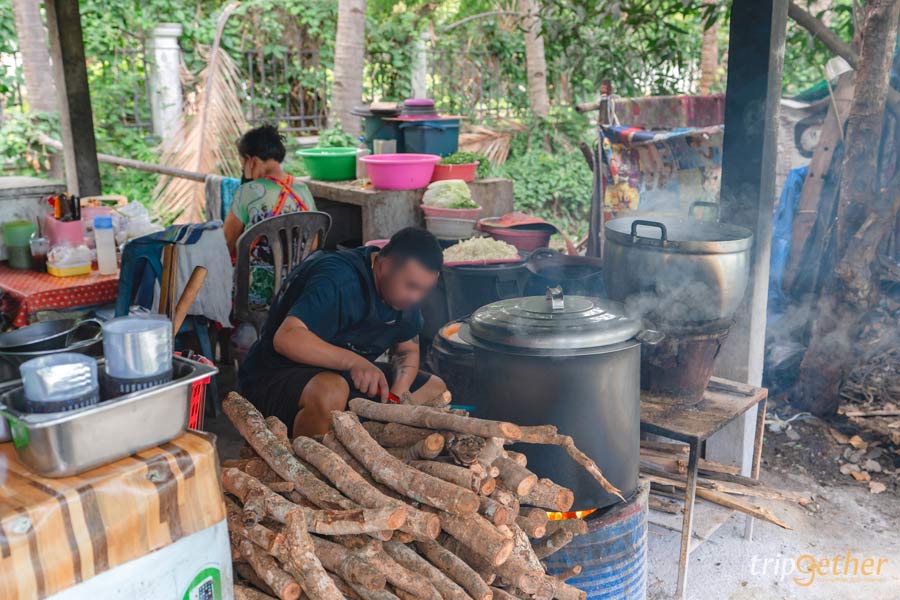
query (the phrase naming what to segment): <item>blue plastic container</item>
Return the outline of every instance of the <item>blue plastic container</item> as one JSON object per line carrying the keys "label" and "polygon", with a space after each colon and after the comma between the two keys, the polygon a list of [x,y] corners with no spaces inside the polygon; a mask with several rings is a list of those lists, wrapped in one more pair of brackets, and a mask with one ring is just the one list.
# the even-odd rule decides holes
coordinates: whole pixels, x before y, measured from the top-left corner
{"label": "blue plastic container", "polygon": [[409,153],[435,154],[445,157],[455,153],[458,149],[460,119],[438,119],[436,120],[421,120],[400,122],[400,129],[402,133],[404,152]]}
{"label": "blue plastic container", "polygon": [[396,141],[396,153],[405,153],[404,147],[403,136],[400,127],[401,122],[388,120],[376,115],[364,116],[365,136],[365,143],[370,153],[374,153],[374,140],[392,140]]}
{"label": "blue plastic container", "polygon": [[604,511],[602,515],[588,518],[589,530],[587,534],[575,537],[569,545],[545,559],[549,574],[559,573],[575,565],[581,565],[583,570],[579,576],[568,579],[568,583],[586,592],[588,599],[619,600],[645,600],[647,596],[647,523],[649,482],[642,482],[634,496],[627,503],[616,505]]}

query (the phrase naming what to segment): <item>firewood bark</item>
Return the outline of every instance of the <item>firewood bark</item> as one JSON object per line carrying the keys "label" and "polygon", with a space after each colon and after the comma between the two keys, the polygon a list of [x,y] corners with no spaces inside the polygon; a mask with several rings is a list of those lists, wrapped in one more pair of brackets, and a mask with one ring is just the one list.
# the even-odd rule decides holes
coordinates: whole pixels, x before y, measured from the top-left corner
{"label": "firewood bark", "polygon": [[479,496],[480,503],[479,512],[482,515],[488,520],[495,525],[499,525],[508,524],[509,520],[509,509],[495,499],[485,496]]}
{"label": "firewood bark", "polygon": [[556,484],[552,480],[545,478],[541,478],[533,488],[529,494],[520,497],[520,501],[523,505],[527,505],[547,509],[553,511],[564,512],[569,510],[574,502],[574,495],[572,491]]}
{"label": "firewood bark", "polygon": [[561,572],[552,576],[562,581],[566,581],[581,574],[582,570],[583,570],[581,565],[575,565]]}
{"label": "firewood bark", "polygon": [[440,514],[442,529],[483,558],[489,564],[493,566],[501,565],[508,559],[513,547],[513,541],[501,532],[488,521],[479,515],[468,515],[463,517],[444,513]]}
{"label": "firewood bark", "polygon": [[477,435],[454,432],[450,431],[447,435],[446,445],[449,455],[458,463],[467,466],[473,465],[489,445],[486,439]]}
{"label": "firewood bark", "polygon": [[476,495],[472,492],[430,476],[403,463],[386,452],[368,434],[353,414],[336,412],[332,414],[336,437],[356,459],[368,469],[374,479],[402,494],[427,505],[459,515],[473,514],[478,510],[479,502]]}
{"label": "firewood bark", "polygon": [[347,582],[360,585],[369,590],[379,590],[384,588],[386,584],[385,576],[362,558],[344,546],[320,537],[313,536],[312,540],[316,555],[327,570],[337,574]]}
{"label": "firewood bark", "polygon": [[277,596],[280,600],[297,600],[300,596],[300,585],[286,572],[278,566],[275,560],[254,544],[246,539],[240,540],[239,549],[255,572]]}
{"label": "firewood bark", "polygon": [[539,477],[523,466],[511,459],[506,457],[500,457],[493,463],[499,468],[500,472],[499,478],[501,483],[520,497],[527,496],[533,489],[537,483]]}
{"label": "firewood bark", "polygon": [[521,428],[511,423],[485,420],[469,417],[464,417],[425,406],[418,406],[383,404],[376,403],[363,398],[356,398],[349,402],[350,411],[369,419],[385,422],[395,422],[413,426],[439,430],[445,430],[485,437],[500,437],[517,441],[522,435]]}
{"label": "firewood bark", "polygon": [[287,444],[270,431],[259,411],[248,401],[232,391],[223,403],[223,410],[240,433],[275,472],[285,480],[295,484],[297,491],[322,509],[352,509],[357,507],[354,503],[320,480],[298,462]]}
{"label": "firewood bark", "polygon": [[445,442],[444,436],[439,433],[434,433],[406,448],[405,455],[405,460],[430,460],[439,456],[444,448]]}
{"label": "firewood bark", "polygon": [[620,491],[605,478],[596,463],[576,446],[572,437],[559,434],[555,426],[521,427],[522,436],[519,441],[526,443],[548,445],[556,445],[564,449],[571,458],[588,471],[595,480],[609,493],[617,496],[623,501],[625,500]]}
{"label": "firewood bark", "polygon": [[576,536],[588,533],[588,523],[583,519],[575,519],[552,520],[548,522],[547,529],[547,535],[551,535],[559,530],[567,530],[571,532]]}
{"label": "firewood bark", "polygon": [[426,578],[444,600],[470,600],[470,598],[462,588],[425,559],[408,546],[395,542],[386,542],[383,549],[392,559],[405,568]]}
{"label": "firewood bark", "polygon": [[497,480],[492,477],[487,477],[481,480],[481,484],[478,491],[481,495],[485,496],[489,496],[496,488],[497,484]]}
{"label": "firewood bark", "polygon": [[493,600],[519,600],[518,597],[511,594],[507,591],[501,588],[492,585],[491,589],[493,593]]}
{"label": "firewood bark", "polygon": [[409,464],[422,472],[474,492],[478,492],[481,487],[481,479],[471,470],[467,468],[448,463],[429,461],[411,461]]}
{"label": "firewood bark", "polygon": [[374,533],[395,529],[405,520],[406,510],[393,507],[370,509],[338,510],[314,510],[294,504],[270,490],[263,483],[236,469],[224,469],[222,473],[222,481],[224,489],[244,502],[249,494],[261,491],[265,498],[265,510],[267,516],[280,523],[285,523],[288,514],[298,508],[303,511],[306,521],[312,532],[324,535],[340,535]]}
{"label": "firewood bark", "polygon": [[522,467],[527,467],[527,456],[523,453],[518,452],[510,450],[505,450],[506,458],[512,460]]}
{"label": "firewood bark", "polygon": [[466,563],[459,557],[440,544],[435,541],[429,540],[427,541],[417,541],[415,545],[417,550],[430,562],[466,591],[469,596],[475,600],[491,600],[491,590],[482,578]]}
{"label": "firewood bark", "polygon": [[255,589],[238,584],[234,584],[234,600],[272,600],[274,597],[259,591]]}
{"label": "firewood bark", "polygon": [[312,540],[307,530],[308,526],[303,510],[298,508],[287,515],[285,540],[289,553],[290,565],[299,577],[300,584],[306,594],[318,600],[345,600],[343,596],[325,570],[316,554]]}
{"label": "firewood bark", "polygon": [[286,442],[290,442],[288,430],[287,426],[276,416],[270,416],[265,418],[265,421],[270,431],[278,438]]}
{"label": "firewood bark", "polygon": [[535,541],[533,545],[533,549],[538,558],[543,559],[551,555],[570,543],[573,539],[574,535],[571,531],[564,529],[558,529],[550,535],[543,539]]}
{"label": "firewood bark", "polygon": [[516,520],[516,524],[525,531],[529,538],[542,538],[546,534],[548,519],[546,511],[534,508],[527,508],[521,510],[519,515]]}
{"label": "firewood bark", "polygon": [[246,527],[250,527],[259,523],[264,517],[266,513],[266,496],[264,492],[260,490],[251,490],[245,497],[243,501],[242,522]]}
{"label": "firewood bark", "polygon": [[428,579],[423,576],[409,570],[394,560],[383,550],[371,551],[365,555],[366,559],[376,568],[385,574],[387,581],[398,590],[402,590],[412,594],[414,598],[429,600],[441,600],[441,596]]}
{"label": "firewood bark", "polygon": [[439,521],[435,515],[419,510],[388,496],[369,483],[337,454],[326,446],[306,437],[298,437],[292,442],[296,453],[319,470],[345,495],[363,506],[372,508],[381,507],[396,506],[406,511],[406,520],[400,528],[417,537],[436,538],[440,530]]}
{"label": "firewood bark", "polygon": [[[261,579],[241,554],[242,562],[235,562],[233,567],[236,577],[253,587],[259,590],[267,596],[276,597],[276,593]],[[238,553],[241,551],[238,549]]]}
{"label": "firewood bark", "polygon": [[493,573],[513,586],[528,594],[533,594],[540,588],[543,571],[542,567],[536,569],[526,563],[521,557],[512,555],[501,565],[492,566],[476,552],[455,538],[442,536],[439,540],[446,549],[455,554],[468,564],[477,572],[482,573],[488,572]]}
{"label": "firewood bark", "polygon": [[248,539],[271,555],[279,557],[280,548],[284,548],[284,537],[261,525],[254,525],[247,528],[242,521],[242,509],[229,498],[225,497],[226,513],[229,532],[234,533],[237,538]]}
{"label": "firewood bark", "polygon": [[491,498],[505,506],[508,511],[507,525],[511,525],[514,522],[520,511],[520,502],[517,496],[511,491],[501,485],[497,485],[495,489],[491,494]]}
{"label": "firewood bark", "polygon": [[414,427],[397,423],[383,423],[375,421],[367,421],[362,425],[370,435],[382,446],[387,448],[394,447],[408,447],[429,436],[435,434],[434,430]]}

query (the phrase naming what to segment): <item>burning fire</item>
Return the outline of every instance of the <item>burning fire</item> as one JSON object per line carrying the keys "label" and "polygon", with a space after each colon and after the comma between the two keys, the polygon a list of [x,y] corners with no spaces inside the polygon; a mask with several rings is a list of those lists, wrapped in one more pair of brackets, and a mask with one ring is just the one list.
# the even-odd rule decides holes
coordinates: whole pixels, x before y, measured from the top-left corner
{"label": "burning fire", "polygon": [[598,509],[591,509],[587,510],[570,512],[548,512],[548,519],[553,521],[573,519],[581,519],[595,512]]}

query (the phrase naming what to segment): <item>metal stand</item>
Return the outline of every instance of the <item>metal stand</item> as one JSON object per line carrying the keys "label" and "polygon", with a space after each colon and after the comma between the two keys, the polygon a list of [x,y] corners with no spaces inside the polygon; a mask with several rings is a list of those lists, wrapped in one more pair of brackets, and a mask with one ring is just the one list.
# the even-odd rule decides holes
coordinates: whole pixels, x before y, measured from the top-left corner
{"label": "metal stand", "polygon": [[[756,431],[751,471],[752,478],[758,478],[762,447],[768,390],[715,377],[710,380],[702,401],[692,406],[678,405],[673,399],[642,391],[641,402],[641,431],[684,442],[689,445],[689,451],[679,563],[675,598],[684,598],[687,584],[687,569],[692,537],[694,509],[701,445],[712,435],[757,405]],[[745,539],[752,539],[753,518],[748,515],[745,526]]]}

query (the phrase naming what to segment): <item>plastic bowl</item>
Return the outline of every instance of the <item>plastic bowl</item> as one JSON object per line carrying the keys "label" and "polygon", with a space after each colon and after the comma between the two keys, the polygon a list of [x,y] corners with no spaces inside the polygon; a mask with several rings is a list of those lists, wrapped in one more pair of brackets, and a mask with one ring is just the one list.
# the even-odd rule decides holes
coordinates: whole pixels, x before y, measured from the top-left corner
{"label": "plastic bowl", "polygon": [[436,165],[432,176],[431,181],[436,181],[458,179],[466,182],[470,182],[474,180],[479,163],[476,161],[468,164]]}
{"label": "plastic bowl", "polygon": [[457,240],[468,239],[473,235],[476,223],[476,219],[465,219],[438,217],[431,217],[425,216],[426,229],[432,233],[436,238],[443,240]]}
{"label": "plastic bowl", "polygon": [[540,248],[548,247],[552,233],[552,231],[487,227],[482,224],[481,229],[491,237],[497,240],[511,244],[521,251],[530,252]]}
{"label": "plastic bowl", "polygon": [[482,207],[461,209],[445,208],[433,207],[422,204],[421,207],[426,217],[439,217],[457,219],[468,219],[477,220],[482,210]]}
{"label": "plastic bowl", "polygon": [[298,150],[296,154],[302,157],[307,171],[313,179],[327,181],[334,181],[351,180],[356,178],[356,159],[359,149],[352,147],[332,147],[328,148],[311,148]]}
{"label": "plastic bowl", "polygon": [[375,188],[386,190],[411,190],[423,188],[430,182],[435,164],[441,160],[441,156],[428,154],[379,154],[364,156],[358,159],[366,165],[368,176]]}

